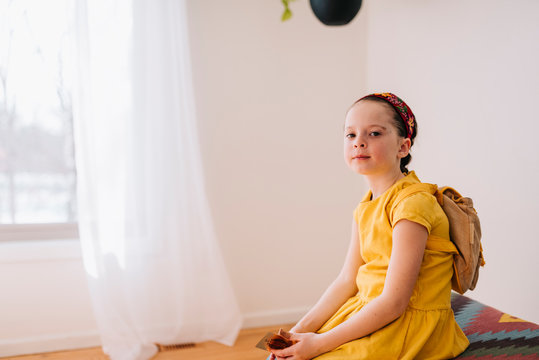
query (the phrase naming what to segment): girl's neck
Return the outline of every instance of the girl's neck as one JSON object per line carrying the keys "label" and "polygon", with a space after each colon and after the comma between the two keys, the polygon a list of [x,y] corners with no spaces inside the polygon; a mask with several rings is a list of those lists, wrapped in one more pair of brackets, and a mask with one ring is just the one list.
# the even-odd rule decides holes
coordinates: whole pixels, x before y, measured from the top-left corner
{"label": "girl's neck", "polygon": [[372,193],[372,201],[378,197],[382,194],[394,184],[405,176],[399,169],[398,171],[385,174],[381,175],[366,175],[366,178]]}

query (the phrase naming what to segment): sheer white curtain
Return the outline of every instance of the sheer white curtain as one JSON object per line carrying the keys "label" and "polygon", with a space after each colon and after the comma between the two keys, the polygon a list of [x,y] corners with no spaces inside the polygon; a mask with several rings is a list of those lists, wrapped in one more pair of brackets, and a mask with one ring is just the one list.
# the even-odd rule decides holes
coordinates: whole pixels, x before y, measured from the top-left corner
{"label": "sheer white curtain", "polygon": [[234,343],[241,324],[241,318],[214,233],[205,191],[196,129],[185,6],[185,0],[80,0],[76,5],[77,61],[78,73],[75,100],[75,131],[78,180],[79,222],[84,261],[95,313],[105,351],[113,359],[148,359],[156,352],[155,343],[169,344],[213,340],[230,345]]}

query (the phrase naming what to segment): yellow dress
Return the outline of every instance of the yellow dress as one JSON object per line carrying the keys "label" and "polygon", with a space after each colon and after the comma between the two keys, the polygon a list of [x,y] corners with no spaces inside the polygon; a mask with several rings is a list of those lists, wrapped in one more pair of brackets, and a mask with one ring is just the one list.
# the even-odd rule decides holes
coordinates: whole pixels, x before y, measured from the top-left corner
{"label": "yellow dress", "polygon": [[329,331],[360,311],[363,306],[382,293],[392,247],[392,225],[403,218],[425,226],[429,234],[418,278],[407,308],[399,318],[369,335],[344,344],[334,350],[316,357],[315,360],[378,359],[449,359],[457,356],[467,348],[469,342],[455,320],[450,301],[453,254],[457,251],[449,239],[449,226],[447,218],[433,195],[423,192],[414,194],[393,206],[397,193],[404,188],[420,181],[412,171],[377,198],[372,201],[370,190],[354,211],[354,217],[358,225],[362,259],[366,262],[358,270],[356,281],[359,290],[357,294],[346,301],[342,306],[317,332],[322,333]]}

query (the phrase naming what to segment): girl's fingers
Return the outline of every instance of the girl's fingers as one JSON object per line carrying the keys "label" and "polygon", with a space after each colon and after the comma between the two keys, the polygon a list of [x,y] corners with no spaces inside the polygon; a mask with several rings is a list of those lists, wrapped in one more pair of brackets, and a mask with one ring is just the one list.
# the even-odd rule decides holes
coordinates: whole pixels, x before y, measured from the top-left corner
{"label": "girl's fingers", "polygon": [[295,349],[295,345],[292,345],[292,346],[285,348],[281,350],[273,350],[272,354],[273,353],[277,358],[285,358],[289,356],[292,356]]}

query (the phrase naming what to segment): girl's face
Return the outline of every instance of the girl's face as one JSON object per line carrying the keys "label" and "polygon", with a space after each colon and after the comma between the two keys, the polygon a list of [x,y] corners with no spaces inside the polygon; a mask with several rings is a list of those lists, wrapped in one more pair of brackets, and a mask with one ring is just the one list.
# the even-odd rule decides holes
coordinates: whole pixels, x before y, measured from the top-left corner
{"label": "girl's face", "polygon": [[344,134],[344,155],[347,165],[355,172],[364,175],[389,175],[400,171],[400,159],[408,155],[410,147],[410,140],[399,136],[393,121],[393,113],[388,106],[374,101],[364,100],[353,105],[346,115]]}

